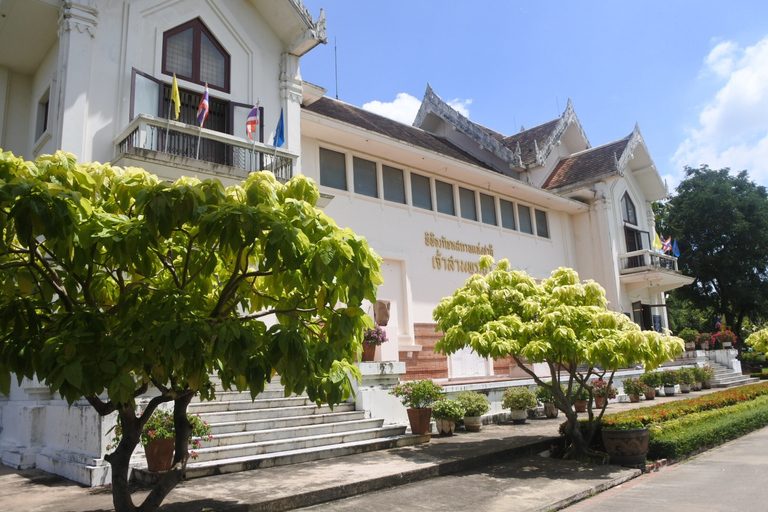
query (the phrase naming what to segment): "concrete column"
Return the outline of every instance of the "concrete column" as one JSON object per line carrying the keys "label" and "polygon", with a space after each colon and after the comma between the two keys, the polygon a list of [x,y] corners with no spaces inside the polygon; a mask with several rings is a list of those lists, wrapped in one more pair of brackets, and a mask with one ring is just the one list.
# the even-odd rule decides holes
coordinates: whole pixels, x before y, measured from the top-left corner
{"label": "concrete column", "polygon": [[280,63],[280,71],[279,86],[281,102],[281,106],[284,114],[285,134],[285,142],[282,147],[287,150],[299,153],[301,147],[300,124],[301,107],[302,97],[302,82],[299,70],[299,57],[288,53],[282,53]]}
{"label": "concrete column", "polygon": [[603,274],[595,279],[606,289],[606,296],[611,308],[617,311],[621,311],[618,257],[615,244],[623,242],[623,234],[614,232],[613,225],[610,218],[611,207],[610,190],[604,186],[599,186],[598,193],[594,206],[597,221],[590,227],[595,230],[591,239],[600,245],[593,248],[593,254],[598,261],[595,265],[596,274]]}
{"label": "concrete column", "polygon": [[88,94],[90,88],[92,55],[98,13],[93,0],[64,1],[59,17],[59,48],[57,78],[57,106],[55,124],[56,129],[55,138],[57,148],[74,153],[82,161],[91,161],[91,155],[86,151],[91,147],[87,140]]}

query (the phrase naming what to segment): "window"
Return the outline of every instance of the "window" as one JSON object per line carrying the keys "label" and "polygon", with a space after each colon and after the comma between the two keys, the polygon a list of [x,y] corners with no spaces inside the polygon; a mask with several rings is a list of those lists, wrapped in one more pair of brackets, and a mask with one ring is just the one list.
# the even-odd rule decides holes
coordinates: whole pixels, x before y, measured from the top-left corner
{"label": "window", "polygon": [[536,209],[535,212],[536,225],[537,235],[545,238],[549,238],[548,225],[546,212]]}
{"label": "window", "polygon": [[514,207],[513,203],[502,199],[500,199],[501,220],[502,226],[507,229],[515,230],[515,220]]}
{"label": "window", "polygon": [[629,193],[625,193],[621,200],[622,216],[624,221],[637,226],[637,220],[635,207],[628,194]]}
{"label": "window", "polygon": [[378,191],[376,167],[377,163],[353,156],[354,190],[355,193],[372,197],[378,197]]}
{"label": "window", "polygon": [[50,88],[44,92],[39,101],[37,106],[35,130],[35,141],[38,141],[43,134],[48,130],[49,102]]}
{"label": "window", "polygon": [[522,205],[518,205],[518,216],[520,228],[520,231],[524,233],[533,234],[532,223],[530,208]]}
{"label": "window", "polygon": [[176,74],[178,78],[203,85],[207,83],[212,88],[228,92],[230,87],[230,56],[199,18],[197,18],[163,33],[163,59],[162,63],[163,73],[170,75]]}
{"label": "window", "polygon": [[480,197],[481,217],[483,223],[493,225],[497,225],[495,205],[494,197],[481,193],[480,192]]}
{"label": "window", "polygon": [[451,184],[436,180],[435,181],[437,208],[438,212],[450,215],[455,215],[455,208],[453,192],[453,187]]}
{"label": "window", "polygon": [[326,186],[342,190],[347,190],[345,154],[323,148],[320,148],[320,184]]}
{"label": "window", "polygon": [[432,210],[432,202],[429,178],[416,174],[412,173],[410,174],[411,180],[412,204],[417,207],[429,210]]}
{"label": "window", "polygon": [[460,187],[459,189],[460,209],[462,218],[477,221],[477,216],[475,195],[474,191]]}
{"label": "window", "polygon": [[384,199],[389,201],[406,204],[405,195],[403,170],[384,165],[382,167],[384,194]]}

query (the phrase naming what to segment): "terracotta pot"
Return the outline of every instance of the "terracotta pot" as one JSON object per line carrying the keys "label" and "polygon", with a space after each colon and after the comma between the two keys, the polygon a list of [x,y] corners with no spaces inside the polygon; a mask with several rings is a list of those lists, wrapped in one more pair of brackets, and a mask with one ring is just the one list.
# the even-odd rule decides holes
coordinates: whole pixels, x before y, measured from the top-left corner
{"label": "terracotta pot", "polygon": [[438,433],[442,436],[449,436],[453,435],[455,428],[455,421],[451,419],[436,419],[436,426]]}
{"label": "terracotta pot", "polygon": [[673,386],[664,385],[664,392],[665,396],[674,396],[675,394],[675,388],[674,384]]}
{"label": "terracotta pot", "polygon": [[368,345],[364,343],[363,346],[362,362],[373,362],[375,358],[376,345]]}
{"label": "terracotta pot", "polygon": [[432,408],[423,408],[415,409],[409,408],[407,411],[412,433],[417,435],[430,433],[431,416]]}
{"label": "terracotta pot", "polygon": [[145,451],[147,462],[148,470],[154,472],[166,471],[171,468],[174,456],[175,448],[175,439],[158,439],[151,442],[145,446]]}
{"label": "terracotta pot", "polygon": [[481,430],[482,424],[482,416],[464,416],[464,424],[467,431],[473,432],[477,432]]}
{"label": "terracotta pot", "polygon": [[527,411],[523,410],[511,410],[510,416],[513,424],[522,424],[526,423],[527,417]]}
{"label": "terracotta pot", "polygon": [[645,395],[646,400],[654,400],[656,396],[656,389],[654,388],[649,388]]}
{"label": "terracotta pot", "polygon": [[602,409],[605,404],[606,406],[607,398],[605,397],[600,397],[596,396],[594,397],[595,405],[598,409]]}
{"label": "terracotta pot", "polygon": [[643,465],[645,462],[649,441],[649,433],[647,427],[642,429],[624,430],[609,430],[603,429],[601,432],[603,442],[610,457],[610,463],[615,464],[637,466]]}
{"label": "terracotta pot", "polygon": [[708,379],[702,382],[702,388],[705,389],[710,389],[712,388],[712,384],[711,379]]}
{"label": "terracotta pot", "polygon": [[640,401],[640,397],[639,393],[635,393],[633,394],[629,394],[628,396],[630,400],[631,403],[636,403]]}
{"label": "terracotta pot", "polygon": [[587,400],[575,400],[574,403],[574,411],[578,413],[581,412],[587,412]]}
{"label": "terracotta pot", "polygon": [[558,415],[559,411],[556,406],[553,402],[545,402],[544,404],[544,408],[545,416],[548,418],[556,418]]}

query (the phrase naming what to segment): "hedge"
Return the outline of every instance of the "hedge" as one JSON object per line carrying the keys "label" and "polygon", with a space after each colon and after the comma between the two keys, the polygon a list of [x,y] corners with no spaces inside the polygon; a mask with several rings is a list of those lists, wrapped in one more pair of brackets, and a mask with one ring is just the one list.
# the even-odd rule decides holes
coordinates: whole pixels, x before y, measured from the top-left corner
{"label": "hedge", "polygon": [[736,438],[768,425],[768,395],[749,402],[714,410],[693,414],[677,420],[650,427],[650,435],[648,459],[653,460],[664,458],[682,458],[700,449],[713,446]]}

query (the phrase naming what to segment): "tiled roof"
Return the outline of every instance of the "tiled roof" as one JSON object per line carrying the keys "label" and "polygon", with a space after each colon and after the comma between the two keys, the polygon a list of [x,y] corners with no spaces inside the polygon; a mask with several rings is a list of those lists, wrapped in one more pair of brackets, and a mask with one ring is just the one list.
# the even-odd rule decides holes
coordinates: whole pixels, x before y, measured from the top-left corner
{"label": "tiled roof", "polygon": [[447,140],[415,127],[410,126],[331,98],[324,97],[302,108],[306,110],[377,133],[428,150],[474,165],[493,170],[490,166],[462,150]]}
{"label": "tiled roof", "polygon": [[620,158],[628,144],[630,136],[623,139],[577,153],[570,157],[560,161],[541,187],[545,189],[555,189],[601,177],[618,172],[615,165],[616,159]]}
{"label": "tiled roof", "polygon": [[512,151],[515,151],[518,142],[521,150],[521,157],[523,164],[528,165],[536,163],[535,140],[541,150],[549,137],[554,131],[560,118],[553,120],[510,136],[504,138],[503,144]]}

